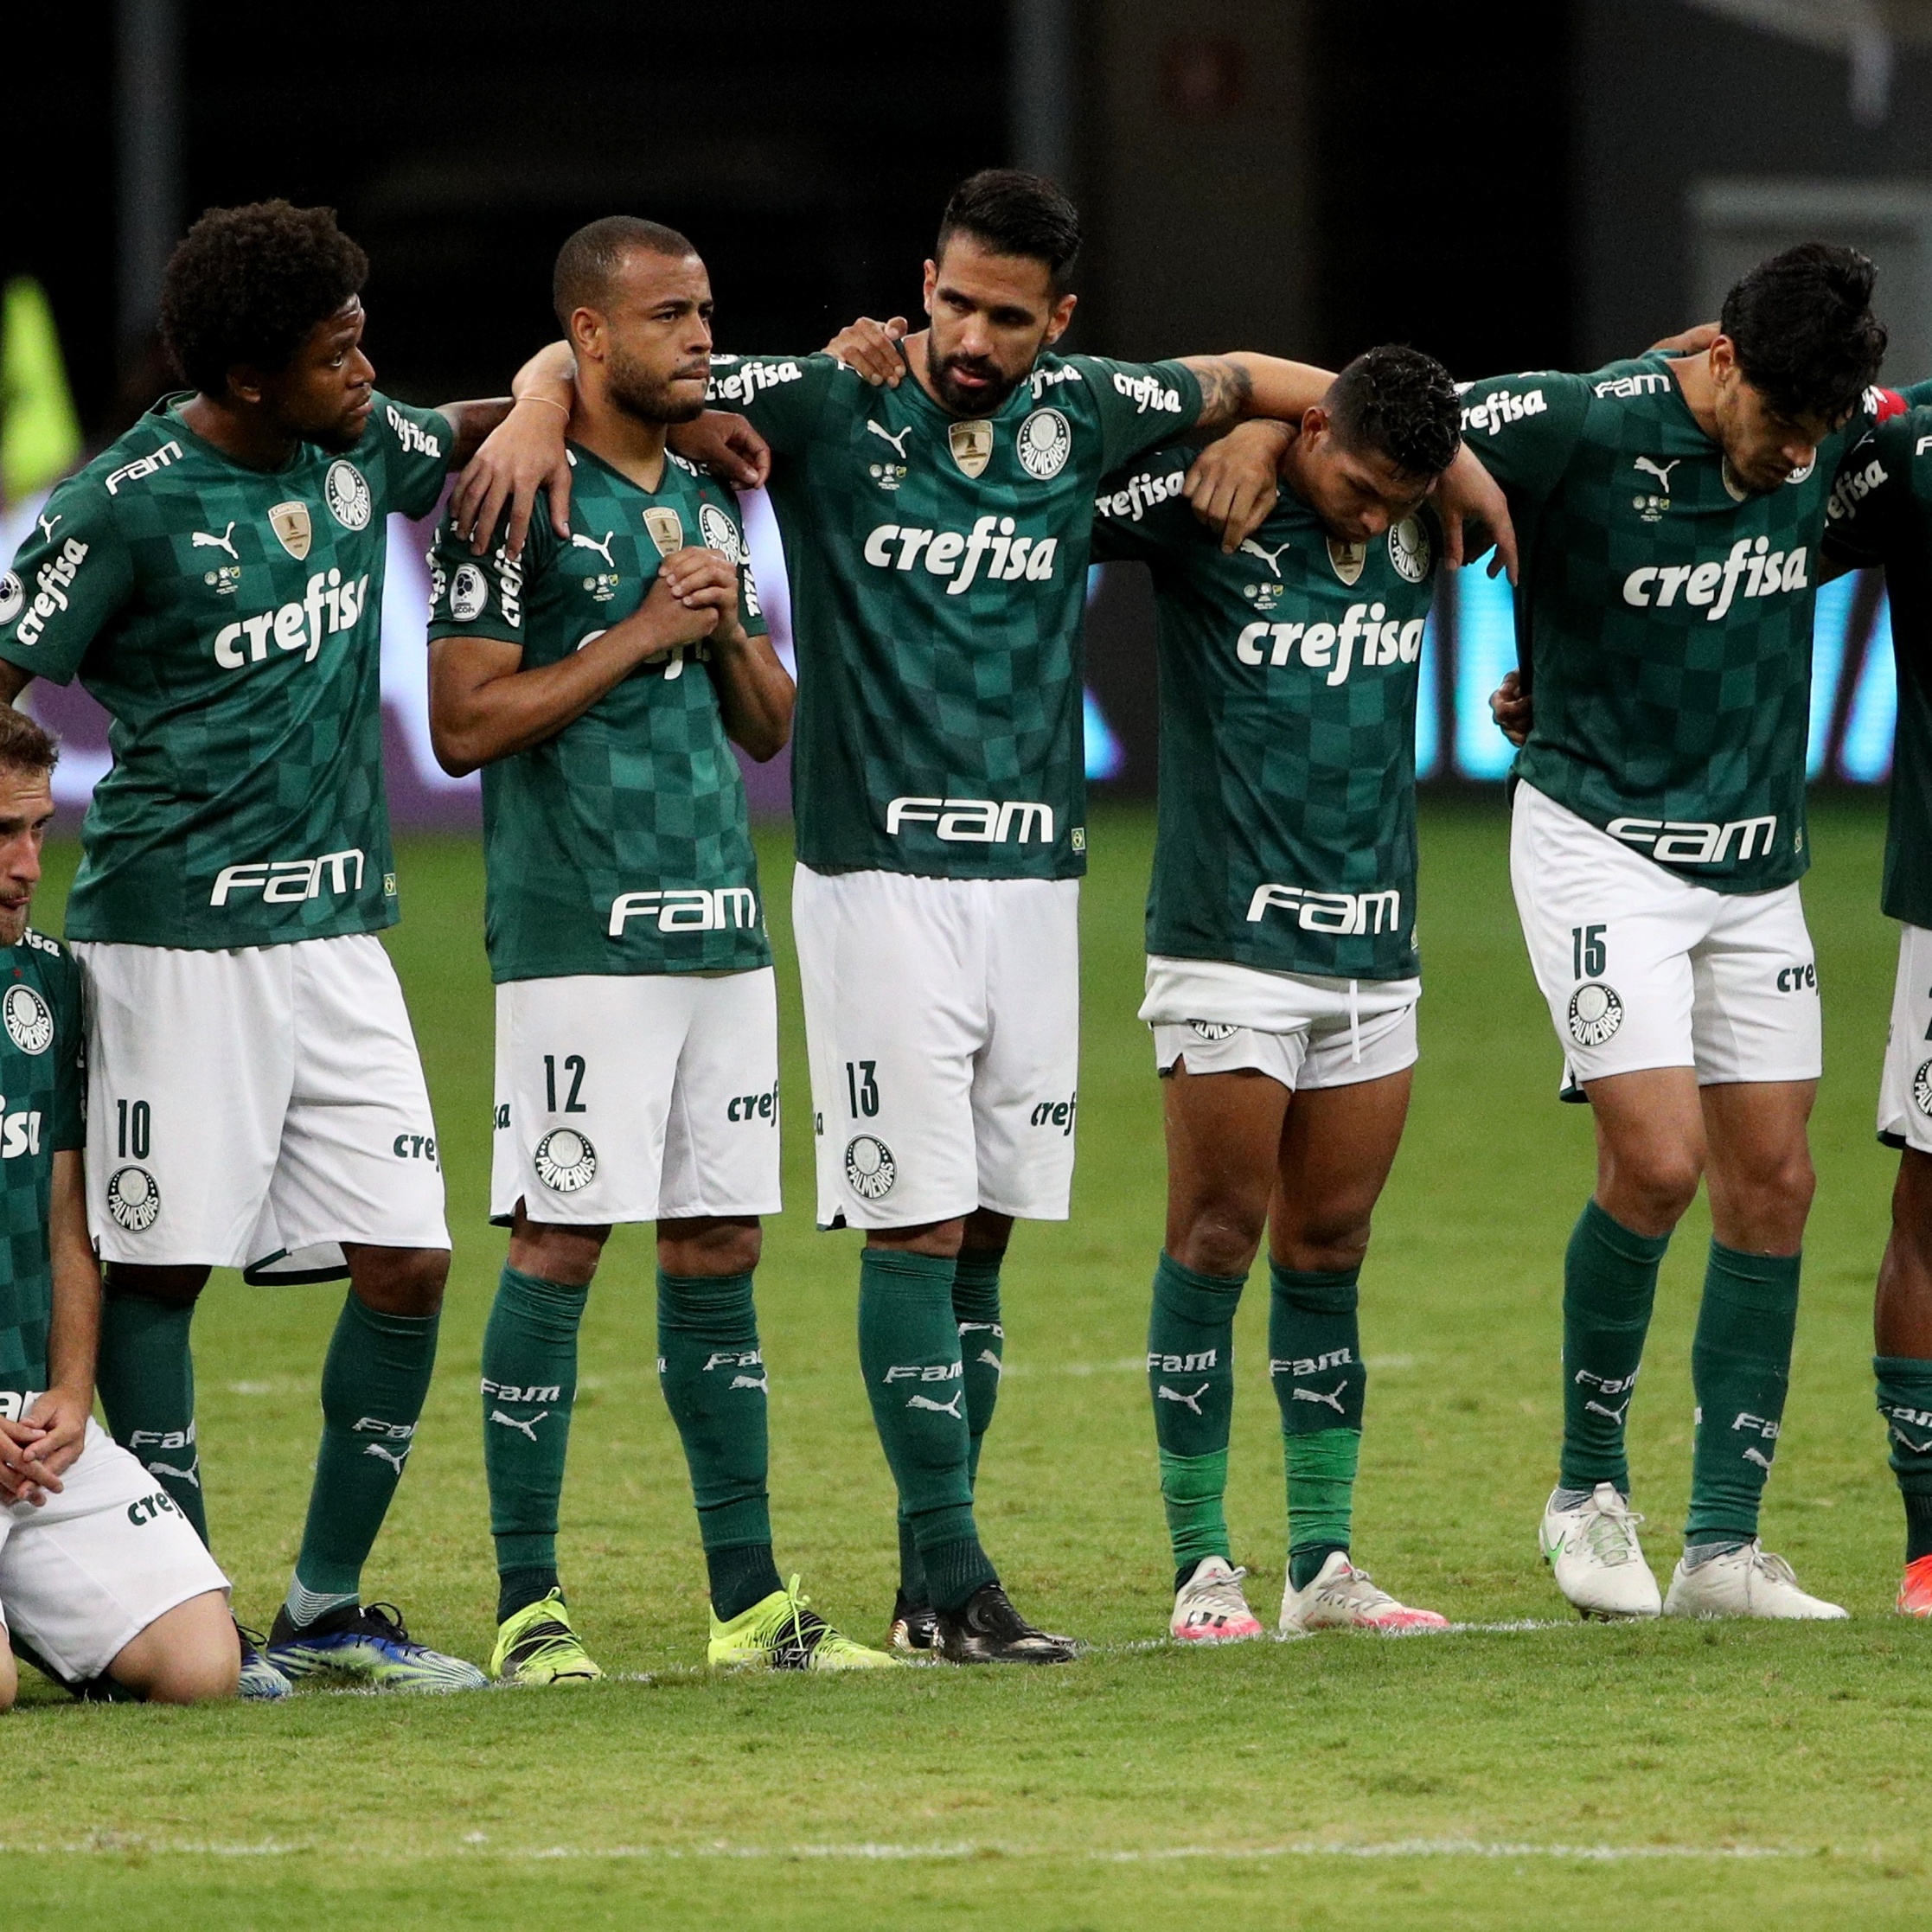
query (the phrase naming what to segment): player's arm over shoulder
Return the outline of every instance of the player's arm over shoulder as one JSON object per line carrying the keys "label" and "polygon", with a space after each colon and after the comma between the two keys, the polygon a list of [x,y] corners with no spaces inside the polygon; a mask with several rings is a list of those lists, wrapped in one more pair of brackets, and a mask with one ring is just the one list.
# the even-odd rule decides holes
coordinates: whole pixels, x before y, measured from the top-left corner
{"label": "player's arm over shoulder", "polygon": [[111,452],[54,489],[0,581],[0,697],[9,701],[35,675],[63,685],[71,681],[94,638],[128,600],[133,584],[131,558],[116,513],[115,489],[138,486],[141,478],[128,478],[125,466],[112,467]]}
{"label": "player's arm over shoulder", "polygon": [[[1461,427],[1465,445],[1503,488],[1534,496],[1548,493],[1560,479],[1581,435],[1596,381],[1619,380],[1614,373],[1593,378],[1553,371],[1538,371],[1486,379],[1459,386],[1462,401]],[[1651,377],[1641,377],[1633,363],[1630,380],[1674,381],[1660,364]]]}
{"label": "player's arm over shoulder", "polygon": [[1189,445],[1164,445],[1111,472],[1097,486],[1092,534],[1094,560],[1149,560],[1195,544],[1211,544],[1213,539],[1190,510],[1186,492],[1187,476],[1197,453]]}
{"label": "player's arm over shoulder", "polygon": [[744,415],[779,455],[796,452],[810,442],[828,398],[841,383],[848,386],[854,399],[871,393],[862,379],[823,351],[802,355],[713,355],[706,400],[709,408]]}

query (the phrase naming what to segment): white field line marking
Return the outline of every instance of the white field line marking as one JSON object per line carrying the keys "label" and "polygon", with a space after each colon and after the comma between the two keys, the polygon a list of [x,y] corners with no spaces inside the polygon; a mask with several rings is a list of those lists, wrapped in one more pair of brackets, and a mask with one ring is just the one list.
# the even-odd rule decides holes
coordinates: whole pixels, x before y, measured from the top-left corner
{"label": "white field line marking", "polygon": [[[501,1862],[604,1861],[705,1859],[950,1862],[992,1858],[1108,1865],[1316,1859],[1468,1858],[1483,1860],[1542,1859],[1603,1864],[1659,1860],[1727,1861],[1843,1855],[1824,1846],[1573,1844],[1449,1838],[1366,1842],[1302,1840],[1262,1846],[1191,1846],[1071,1852],[1061,1846],[972,1841],[918,1845],[871,1842],[762,1846],[719,1842],[692,1846],[634,1845],[609,1846],[495,1846],[481,1833],[470,1833],[456,1844],[400,1849],[354,1847],[356,1859],[415,1863],[453,1853]],[[155,1839],[136,1834],[102,1833],[68,1842],[0,1842],[0,1855],[174,1856],[210,1858],[247,1858],[325,1855],[349,1849],[319,1841],[239,1843]]]}

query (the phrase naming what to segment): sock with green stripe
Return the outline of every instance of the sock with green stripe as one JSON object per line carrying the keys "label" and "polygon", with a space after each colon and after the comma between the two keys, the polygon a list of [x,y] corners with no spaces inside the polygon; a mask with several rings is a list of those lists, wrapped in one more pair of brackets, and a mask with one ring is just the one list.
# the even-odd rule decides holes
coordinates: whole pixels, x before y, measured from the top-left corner
{"label": "sock with green stripe", "polygon": [[300,1628],[328,1610],[359,1602],[361,1570],[381,1527],[413,1444],[433,1369],[439,1317],[386,1314],[369,1308],[352,1290],[346,1296],[325,1360],[321,1387],[323,1426],[305,1527],[287,1601],[290,1620]]}
{"label": "sock with green stripe", "polygon": [[1910,1564],[1932,1553],[1932,1359],[1875,1356],[1873,1362],[1878,1411],[1885,1417],[1890,1449],[1890,1461],[1903,1503],[1907,1521],[1906,1562]]}
{"label": "sock with green stripe", "polygon": [[955,1262],[951,1259],[869,1245],[861,1252],[858,1325],[861,1371],[881,1443],[898,1488],[900,1509],[921,1560],[932,1606],[944,1612],[956,1611],[982,1584],[998,1580],[979,1543],[972,1511],[969,1423],[965,1407],[960,1339],[953,1306]]}
{"label": "sock with green stripe", "polygon": [[588,1287],[563,1283],[503,1266],[482,1345],[482,1406],[484,1462],[499,1577],[498,1623],[557,1589],[556,1535],[577,1383],[579,1330],[587,1302]]}
{"label": "sock with green stripe", "polygon": [[1626,1420],[1651,1318],[1658,1272],[1670,1236],[1646,1237],[1622,1225],[1593,1200],[1587,1203],[1573,1230],[1565,1257],[1564,1308],[1564,1427],[1558,1487],[1587,1496],[1599,1482],[1609,1481],[1620,1494],[1628,1494],[1630,1484],[1626,1449]]}
{"label": "sock with green stripe", "polygon": [[1233,1401],[1233,1322],[1245,1277],[1212,1276],[1185,1268],[1163,1251],[1154,1276],[1147,1362],[1159,1454],[1161,1489],[1177,1578],[1183,1580],[1208,1556],[1232,1560],[1224,1502]]}
{"label": "sock with green stripe", "polygon": [[102,1308],[96,1385],[111,1434],[154,1476],[206,1545],[208,1533],[198,1455],[190,1332],[194,1303],[177,1306],[116,1288],[111,1263]]}
{"label": "sock with green stripe", "polygon": [[1766,1257],[1730,1249],[1712,1240],[1692,1351],[1692,1374],[1697,1408],[1691,1500],[1684,1532],[1687,1562],[1750,1542],[1757,1534],[1760,1503],[1781,1430],[1799,1297],[1801,1256]]}
{"label": "sock with green stripe", "polygon": [[768,1381],[757,1327],[752,1273],[707,1277],[672,1276],[660,1270],[657,1278],[659,1372],[663,1393],[684,1447],[707,1563],[713,1615],[726,1623],[783,1586],[773,1560],[768,1495]]}
{"label": "sock with green stripe", "polygon": [[1331,1554],[1350,1549],[1353,1490],[1357,1471],[1366,1384],[1359,1335],[1359,1270],[1293,1271],[1270,1261],[1270,1374],[1281,1413],[1288,1494],[1290,1583],[1301,1590],[1317,1575]]}

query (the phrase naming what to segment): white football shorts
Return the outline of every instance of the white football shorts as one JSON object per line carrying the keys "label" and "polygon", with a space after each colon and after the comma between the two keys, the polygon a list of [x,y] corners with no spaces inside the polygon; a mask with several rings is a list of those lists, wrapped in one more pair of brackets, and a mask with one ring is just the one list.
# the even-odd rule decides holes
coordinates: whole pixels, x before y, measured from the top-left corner
{"label": "white football shorts", "polygon": [[1565,1057],[1562,1092],[1576,1098],[1587,1081],[1633,1071],[1672,1066],[1693,1067],[1698,1084],[1815,1080],[1821,1072],[1821,1027],[1814,958],[1797,883],[1758,894],[1726,894],[1689,883],[1523,783],[1514,798],[1511,847],[1512,880],[1531,962]]}
{"label": "white football shorts", "polygon": [[1414,1065],[1418,1055],[1415,1013],[1422,986],[1416,976],[1393,981],[1356,981],[1269,970],[1235,963],[1150,956],[1146,965],[1146,995],[1138,1016],[1153,1030],[1158,1072],[1167,1075],[1182,1059],[1190,1075],[1258,1070],[1292,1091],[1311,1091],[1379,1079]]}
{"label": "white football shorts", "polygon": [[735,972],[572,976],[509,982],[496,987],[496,1114],[492,1169],[492,1219],[508,1224],[520,1199],[533,1221],[582,1226],[777,1212],[781,1206],[776,976],[770,967]]}
{"label": "white football shorts", "polygon": [[1881,1078],[1878,1116],[1878,1138],[1890,1146],[1932,1155],[1932,931],[1907,924],[1901,926],[1897,968],[1885,1056]]}
{"label": "white football shorts", "polygon": [[955,880],[871,870],[824,875],[801,865],[794,872],[793,919],[802,978],[813,1102],[819,1225],[892,1229],[952,1219],[982,1207],[1020,1219],[1063,1219],[1069,1212],[1078,1067],[1078,880]]}
{"label": "white football shorts", "polygon": [[103,1260],[132,1264],[240,1266],[252,1281],[322,1281],[346,1274],[342,1243],[447,1250],[443,1179],[428,1094],[405,1001],[387,953],[376,935],[357,934],[220,951],[87,942],[72,946],[86,982],[89,1017],[87,1182],[90,1225]]}
{"label": "white football shorts", "polygon": [[181,1603],[209,1591],[228,1591],[228,1581],[166,1493],[140,1463],[91,1420],[82,1452],[62,1478],[63,1489],[41,1503],[0,1506],[0,1619],[71,1687],[97,1677],[144,1628]]}

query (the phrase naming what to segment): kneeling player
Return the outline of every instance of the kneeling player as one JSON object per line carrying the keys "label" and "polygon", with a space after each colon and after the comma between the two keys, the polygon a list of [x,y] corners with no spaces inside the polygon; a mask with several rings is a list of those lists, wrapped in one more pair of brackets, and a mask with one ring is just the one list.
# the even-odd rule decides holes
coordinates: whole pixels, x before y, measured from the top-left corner
{"label": "kneeling player", "polygon": [[1232,1564],[1224,1506],[1233,1394],[1232,1320],[1265,1225],[1270,1232],[1270,1373],[1281,1411],[1288,1468],[1289,1554],[1279,1628],[1288,1636],[1326,1628],[1439,1628],[1443,1617],[1399,1604],[1350,1562],[1351,1506],[1366,1385],[1357,1325],[1357,1288],[1373,1209],[1398,1147],[1416,1057],[1414,732],[1417,659],[1443,544],[1426,496],[1458,451],[1457,397],[1446,370],[1414,350],[1385,346],[1356,359],[1304,417],[1279,460],[1285,492],[1263,526],[1229,555],[1189,510],[1180,486],[1193,452],[1168,449],[1100,485],[1096,553],[1150,563],[1159,605],[1162,731],[1158,841],[1148,914],[1147,1020],[1163,1078],[1168,1166],[1168,1240],[1155,1272],[1148,1365],[1176,1577],[1171,1632],[1182,1641],[1227,1641],[1261,1635]]}
{"label": "kneeling player", "polygon": [[225,1578],[189,1525],[147,1470],[90,1419],[100,1315],[100,1277],[87,1232],[83,1174],[82,1001],[78,969],[66,949],[27,926],[52,801],[49,781],[57,751],[41,727],[13,709],[0,707],[0,1084],[8,1098],[0,1169],[10,1227],[0,1284],[0,1711],[15,1701],[16,1651],[74,1692],[183,1703],[234,1695],[240,1661]]}
{"label": "kneeling player", "polygon": [[614,1222],[657,1222],[659,1372],[689,1464],[711,1586],[711,1664],[844,1670],[894,1662],[834,1632],[775,1570],[767,1499],[767,1384],[752,1295],[763,1214],[780,1206],[776,998],[742,783],[727,738],[766,759],[787,742],[794,690],[764,632],[730,495],[666,451],[666,429],[700,413],[709,374],[711,295],[704,265],[681,235],[621,216],[592,224],[566,241],[555,267],[555,306],[577,357],[572,534],[537,517],[521,561],[478,562],[446,520],[434,557],[431,719],[438,757],[452,772],[484,766],[489,952],[498,993],[493,1212],[514,1231],[484,1342],[482,1390],[486,1462],[501,1583],[494,1673],[527,1684],[572,1683],[601,1675],[573,1628],[556,1569],[555,1533],[576,1379],[577,1334],[600,1251]]}

